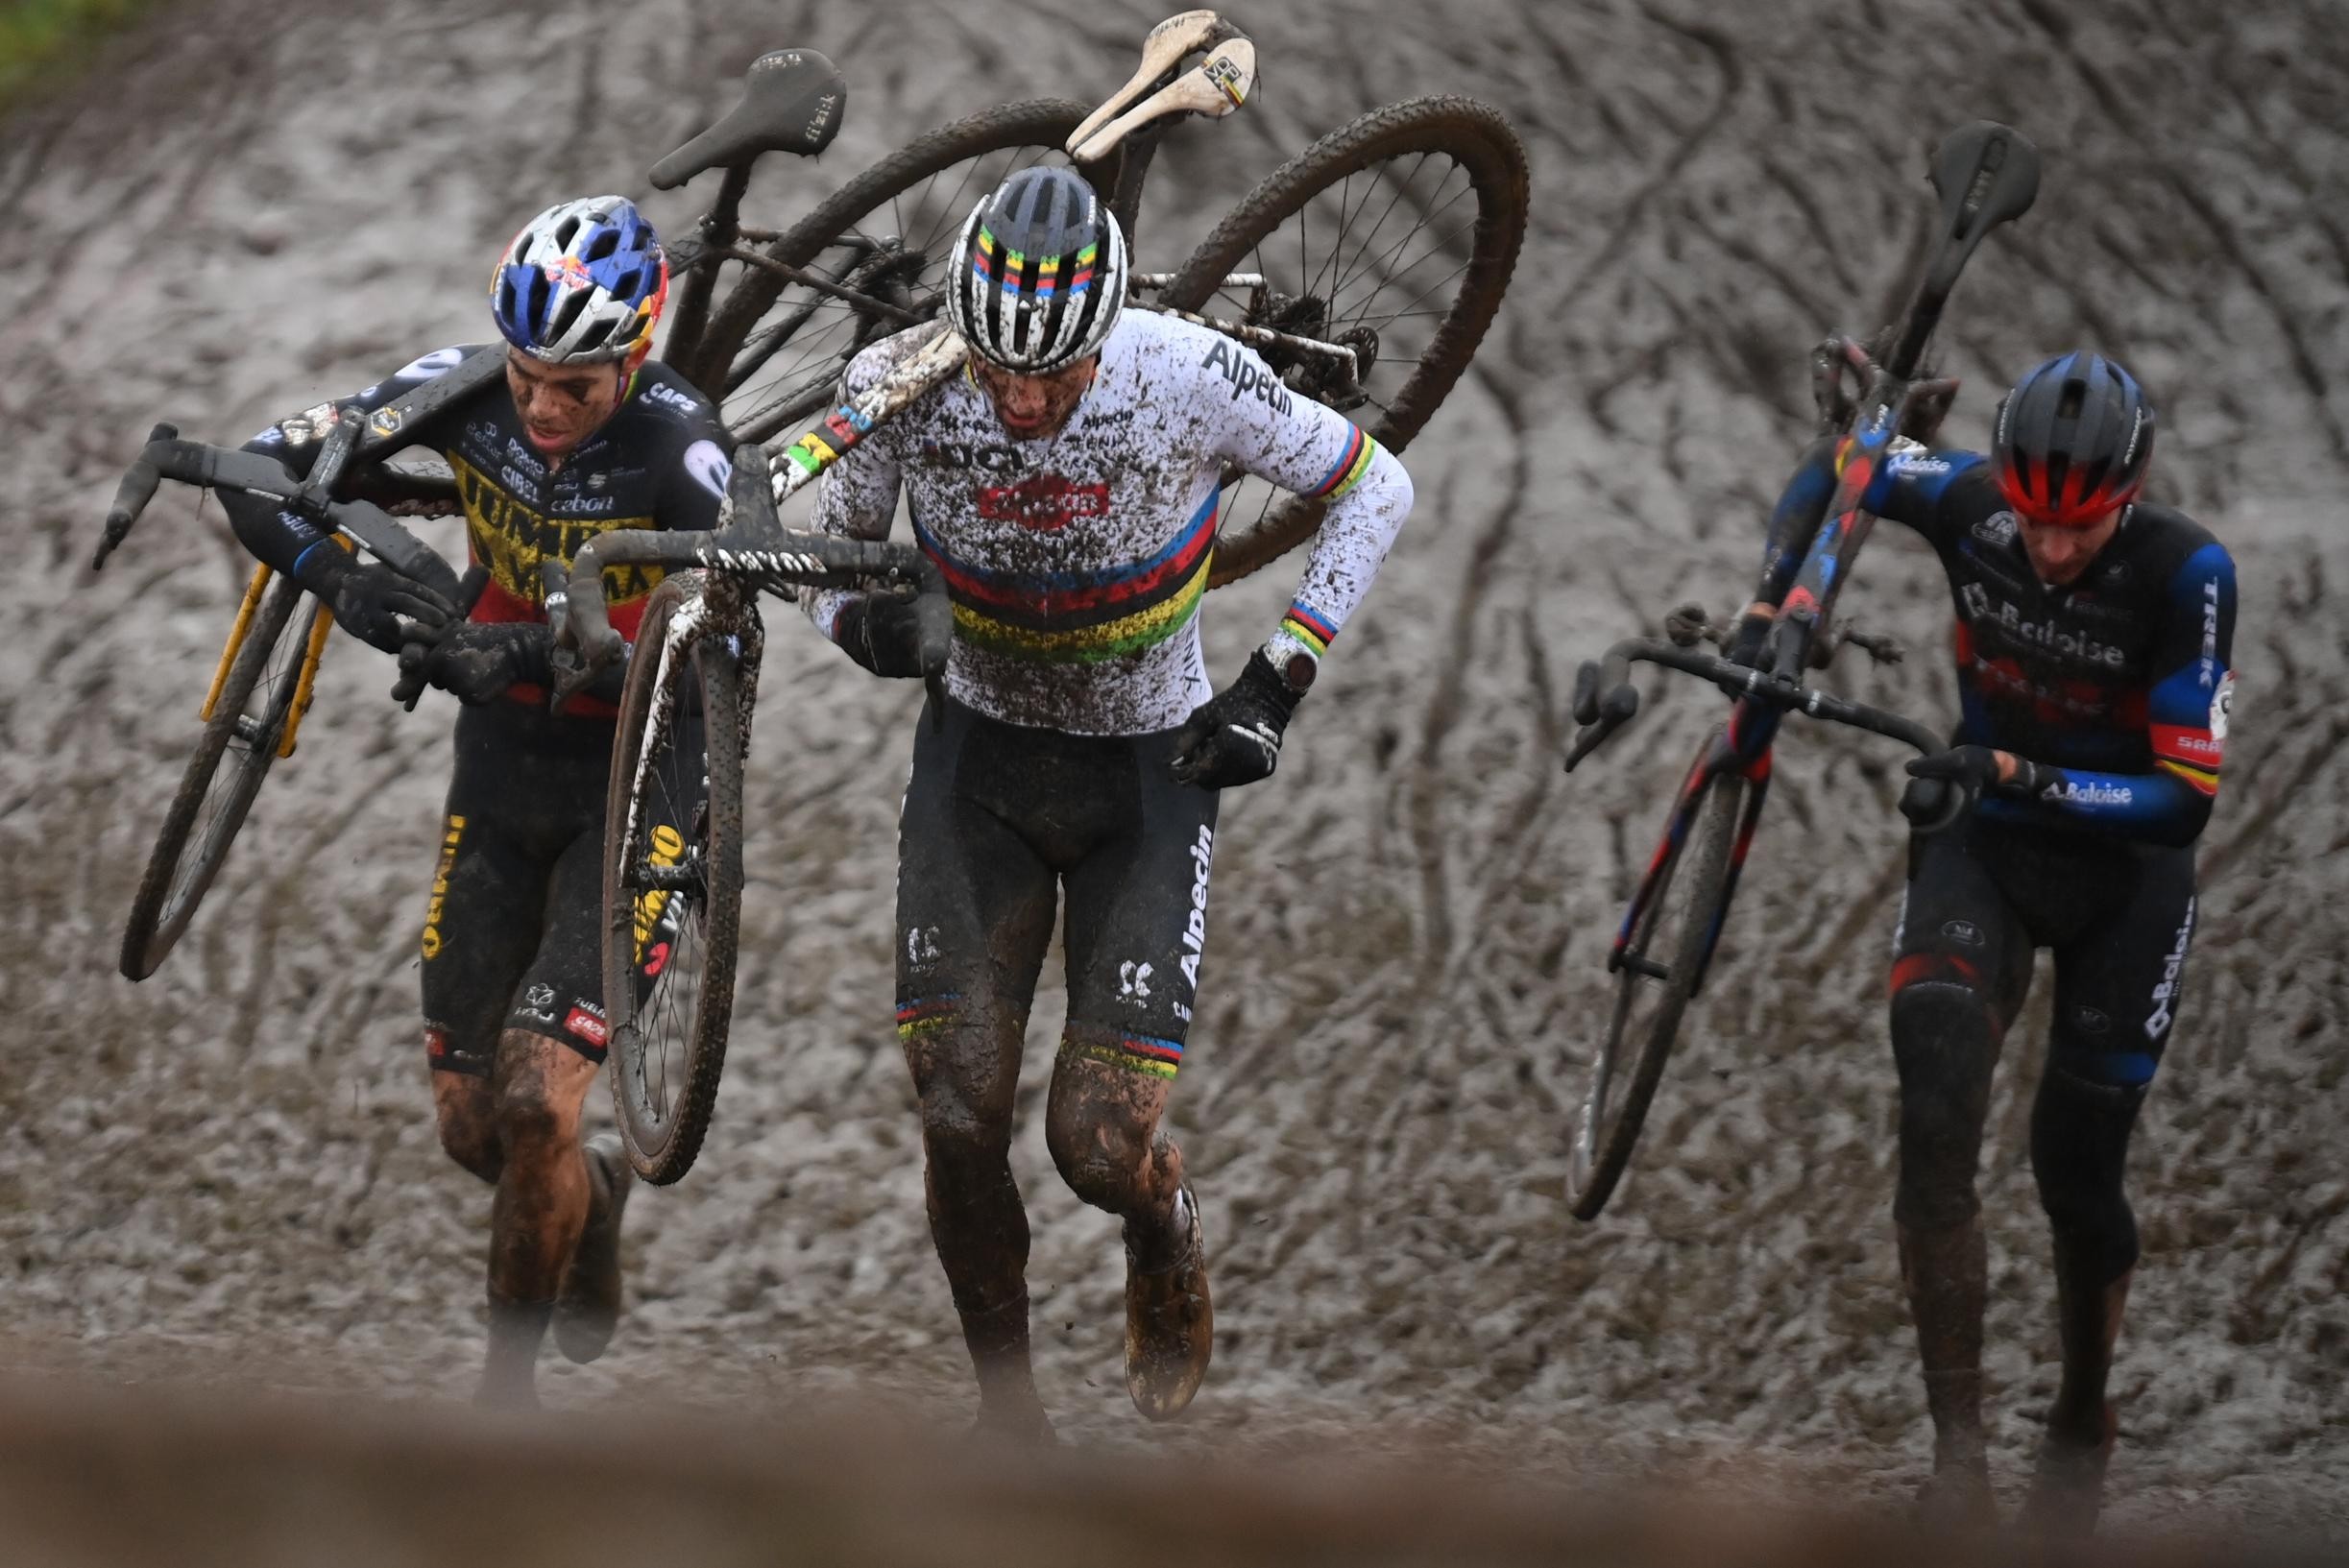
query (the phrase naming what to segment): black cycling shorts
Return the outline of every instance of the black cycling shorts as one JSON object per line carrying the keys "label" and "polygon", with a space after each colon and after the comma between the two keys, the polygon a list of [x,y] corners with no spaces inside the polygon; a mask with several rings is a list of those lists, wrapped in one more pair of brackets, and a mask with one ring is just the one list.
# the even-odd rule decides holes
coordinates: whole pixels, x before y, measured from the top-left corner
{"label": "black cycling shorts", "polygon": [[607,1043],[599,948],[605,797],[615,727],[607,720],[550,715],[533,706],[499,702],[463,710],[455,729],[456,759],[422,941],[422,985],[427,1054],[433,1069],[485,1076],[493,1071],[500,1033],[519,1030],[558,1040],[594,1063],[603,1060]]}
{"label": "black cycling shorts", "polygon": [[2055,993],[2049,1060],[2088,1082],[2118,1087],[2143,1086],[2153,1078],[2174,1023],[2196,910],[2193,849],[2147,845],[2095,835],[1998,825],[1972,818],[1948,832],[1915,841],[1891,984],[1894,991],[1924,980],[1961,983],[1982,997],[2002,1029],[2012,1020],[2028,987],[2034,949],[2048,948],[2054,954]]}
{"label": "black cycling shorts", "polygon": [[1218,792],[1175,784],[1167,775],[1174,731],[1133,736],[1087,736],[1001,723],[948,699],[941,728],[927,710],[917,729],[910,780],[901,814],[897,913],[898,1025],[904,1040],[945,1027],[982,1005],[1025,1020],[1051,934],[1058,887],[1067,890],[1064,939],[1070,998],[1064,1049],[1137,1073],[1171,1078],[1181,1062],[1203,956]]}

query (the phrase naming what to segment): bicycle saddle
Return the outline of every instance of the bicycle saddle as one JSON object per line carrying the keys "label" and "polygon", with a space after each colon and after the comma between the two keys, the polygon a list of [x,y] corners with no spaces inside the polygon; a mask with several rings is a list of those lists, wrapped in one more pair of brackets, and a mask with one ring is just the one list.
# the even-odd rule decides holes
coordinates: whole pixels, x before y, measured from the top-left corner
{"label": "bicycle saddle", "polygon": [[[1237,28],[1211,10],[1195,10],[1173,16],[1155,26],[1146,38],[1142,62],[1133,77],[1080,123],[1064,145],[1071,157],[1081,163],[1104,157],[1131,131],[1150,121],[1187,110],[1217,119],[1241,107],[1254,82],[1255,47]],[[1187,56],[1212,50],[1207,59],[1192,71],[1175,79],[1174,71]],[[1158,89],[1137,105],[1134,101],[1155,84]]]}
{"label": "bicycle saddle", "polygon": [[719,121],[655,164],[649,179],[655,189],[674,189],[709,168],[741,166],[766,151],[784,151],[811,157],[826,149],[840,128],[846,93],[845,78],[827,57],[813,50],[787,49],[768,52],[754,60],[746,72],[744,95]]}

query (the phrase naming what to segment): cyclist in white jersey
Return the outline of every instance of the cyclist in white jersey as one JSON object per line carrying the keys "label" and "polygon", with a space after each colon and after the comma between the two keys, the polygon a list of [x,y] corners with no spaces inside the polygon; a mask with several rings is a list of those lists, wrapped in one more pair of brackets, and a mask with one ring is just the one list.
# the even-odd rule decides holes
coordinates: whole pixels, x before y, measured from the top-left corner
{"label": "cyclist in white jersey", "polygon": [[[1195,1395],[1211,1355],[1212,1317],[1198,1209],[1161,1118],[1196,1003],[1219,790],[1271,775],[1286,724],[1332,641],[1363,599],[1413,500],[1402,465],[1344,417],[1285,387],[1257,354],[1224,336],[1165,316],[1122,310],[1126,260],[1117,223],[1072,170],[1037,168],[1016,175],[971,214],[951,274],[948,319],[972,346],[971,368],[920,398],[826,475],[815,526],[865,539],[885,537],[904,490],[920,544],[944,570],[957,620],[942,712],[920,724],[901,826],[897,943],[898,1027],[922,1108],[930,1220],[981,1385],[981,1428],[1049,1434],[1029,1361],[1026,1218],[1007,1160],[1022,1037],[1063,886],[1070,1006],[1049,1095],[1046,1138],[1058,1170],[1082,1199],[1122,1218],[1127,1256],[1126,1373],[1135,1406],[1154,1420],[1177,1414]],[[1230,687],[1213,690],[1196,625],[1212,556],[1220,476],[1226,462],[1330,504],[1289,611]],[[877,675],[920,673],[909,601],[889,595],[818,591],[804,600],[818,626]],[[851,398],[876,383],[934,329],[914,327],[860,354],[845,378]]]}

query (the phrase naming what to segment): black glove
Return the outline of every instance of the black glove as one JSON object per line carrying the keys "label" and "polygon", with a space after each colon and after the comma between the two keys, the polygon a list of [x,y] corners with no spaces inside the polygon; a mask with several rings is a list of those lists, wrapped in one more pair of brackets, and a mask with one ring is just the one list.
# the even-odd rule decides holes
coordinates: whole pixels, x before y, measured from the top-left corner
{"label": "black glove", "polygon": [[418,634],[435,634],[460,618],[456,608],[432,590],[378,563],[363,563],[330,542],[308,549],[298,564],[296,581],[328,605],[338,625],[350,634],[387,653],[400,653],[403,642]]}
{"label": "black glove", "polygon": [[877,591],[849,598],[840,609],[834,624],[834,639],[861,666],[879,676],[893,678],[923,676],[916,601],[912,594]]}
{"label": "black glove", "polygon": [[431,636],[409,640],[400,649],[400,664],[403,676],[420,673],[427,683],[449,692],[470,707],[495,700],[516,683],[552,684],[550,627],[534,622],[485,623],[458,622]]}
{"label": "black glove", "polygon": [[[1977,745],[1963,745],[1949,751],[1914,759],[1907,763],[1905,771],[1913,778],[1959,784],[1974,797],[1989,793],[2027,798],[2037,794],[2041,780],[2039,766],[2015,755]],[[2001,778],[2001,757],[2013,764],[2012,776]]]}
{"label": "black glove", "polygon": [[1175,782],[1214,790],[1250,784],[1271,776],[1276,767],[1283,732],[1303,694],[1293,690],[1260,649],[1252,653],[1239,679],[1195,710],[1176,735],[1170,773]]}

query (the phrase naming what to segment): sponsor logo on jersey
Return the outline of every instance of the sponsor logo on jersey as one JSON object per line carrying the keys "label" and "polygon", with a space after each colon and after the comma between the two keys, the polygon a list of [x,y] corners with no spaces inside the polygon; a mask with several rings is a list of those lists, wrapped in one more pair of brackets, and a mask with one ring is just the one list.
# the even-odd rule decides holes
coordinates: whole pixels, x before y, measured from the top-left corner
{"label": "sponsor logo on jersey", "polygon": [[462,361],[465,353],[461,348],[452,347],[439,350],[419,358],[398,372],[390,379],[396,382],[424,380],[437,376],[452,369]]}
{"label": "sponsor logo on jersey", "polygon": [[724,498],[732,470],[731,458],[714,442],[704,438],[691,444],[683,455],[683,464],[690,476],[707,491],[720,498]]}
{"label": "sponsor logo on jersey", "polygon": [[2050,784],[2041,792],[2041,800],[2050,804],[2096,808],[2128,806],[2134,798],[2129,787],[2092,781],[2086,783],[2065,780]]}
{"label": "sponsor logo on jersey", "polygon": [[[448,462],[469,524],[469,535],[475,559],[490,571],[494,582],[505,592],[532,605],[542,603],[541,566],[550,557],[569,563],[588,541],[608,531],[654,526],[651,517],[551,517],[529,504],[490,476],[459,457],[451,456]],[[650,592],[664,575],[660,567],[624,565],[606,567],[603,576],[608,602],[630,603]],[[597,497],[598,508],[610,508],[612,497]]]}
{"label": "sponsor logo on jersey", "polygon": [[2231,711],[2235,681],[2233,672],[2229,671],[2218,683],[2212,699],[2209,720],[2209,744],[2214,757],[2222,752],[2231,722]]}
{"label": "sponsor logo on jersey", "polygon": [[605,1046],[608,1040],[608,1027],[600,1008],[587,1003],[578,1003],[571,1008],[564,1021],[564,1026],[569,1033],[599,1048]]}
{"label": "sponsor logo on jersey", "polygon": [[2010,640],[2062,657],[2119,670],[2126,659],[2122,649],[2086,634],[2067,631],[2048,621],[2031,619],[2011,602],[1994,598],[1981,584],[1968,582],[1960,591],[1961,606],[1968,621],[1977,627],[1996,629]]}
{"label": "sponsor logo on jersey", "polygon": [[1105,516],[1109,509],[1109,488],[1102,484],[1078,484],[1057,473],[1040,473],[1006,487],[980,487],[975,494],[979,515],[988,520],[1006,521],[1040,531],[1057,531],[1075,519]]}
{"label": "sponsor logo on jersey", "polygon": [[2206,690],[2214,686],[2217,664],[2216,647],[2219,616],[2219,588],[2216,577],[2205,581],[2203,596],[2203,631],[2199,683]]}
{"label": "sponsor logo on jersey", "polygon": [[2195,913],[2195,900],[2190,898],[2171,950],[2165,957],[2163,973],[2151,994],[2152,1009],[2143,1025],[2148,1039],[2159,1039],[2169,1026],[2173,1017],[2172,1004],[2177,996],[2182,968],[2190,947]]}
{"label": "sponsor logo on jersey", "polygon": [[917,459],[922,466],[958,470],[976,470],[992,473],[1019,472],[1026,465],[1020,453],[1010,446],[953,442],[926,441],[919,447]]}
{"label": "sponsor logo on jersey", "polygon": [[1945,923],[1942,929],[1943,934],[1963,945],[1978,947],[1984,945],[1986,940],[1980,928],[1974,923],[1960,919],[1954,919]]}
{"label": "sponsor logo on jersey", "polygon": [[1294,400],[1288,390],[1258,355],[1219,336],[1201,362],[1202,368],[1218,369],[1232,387],[1231,397],[1235,400],[1243,395],[1250,395],[1282,416],[1293,412]]}
{"label": "sponsor logo on jersey", "polygon": [[1976,521],[1971,529],[1974,537],[1991,544],[2004,546],[2012,543],[2016,537],[2018,525],[2015,514],[2010,511],[2000,511]]}
{"label": "sponsor logo on jersey", "polygon": [[1900,475],[1930,476],[1946,474],[1950,471],[1951,465],[1946,458],[1926,455],[1921,452],[1901,451],[1896,453],[1888,460],[1887,470]]}
{"label": "sponsor logo on jersey", "polygon": [[642,395],[645,399],[690,416],[697,416],[706,412],[706,405],[696,397],[664,382],[655,380],[646,382]]}

